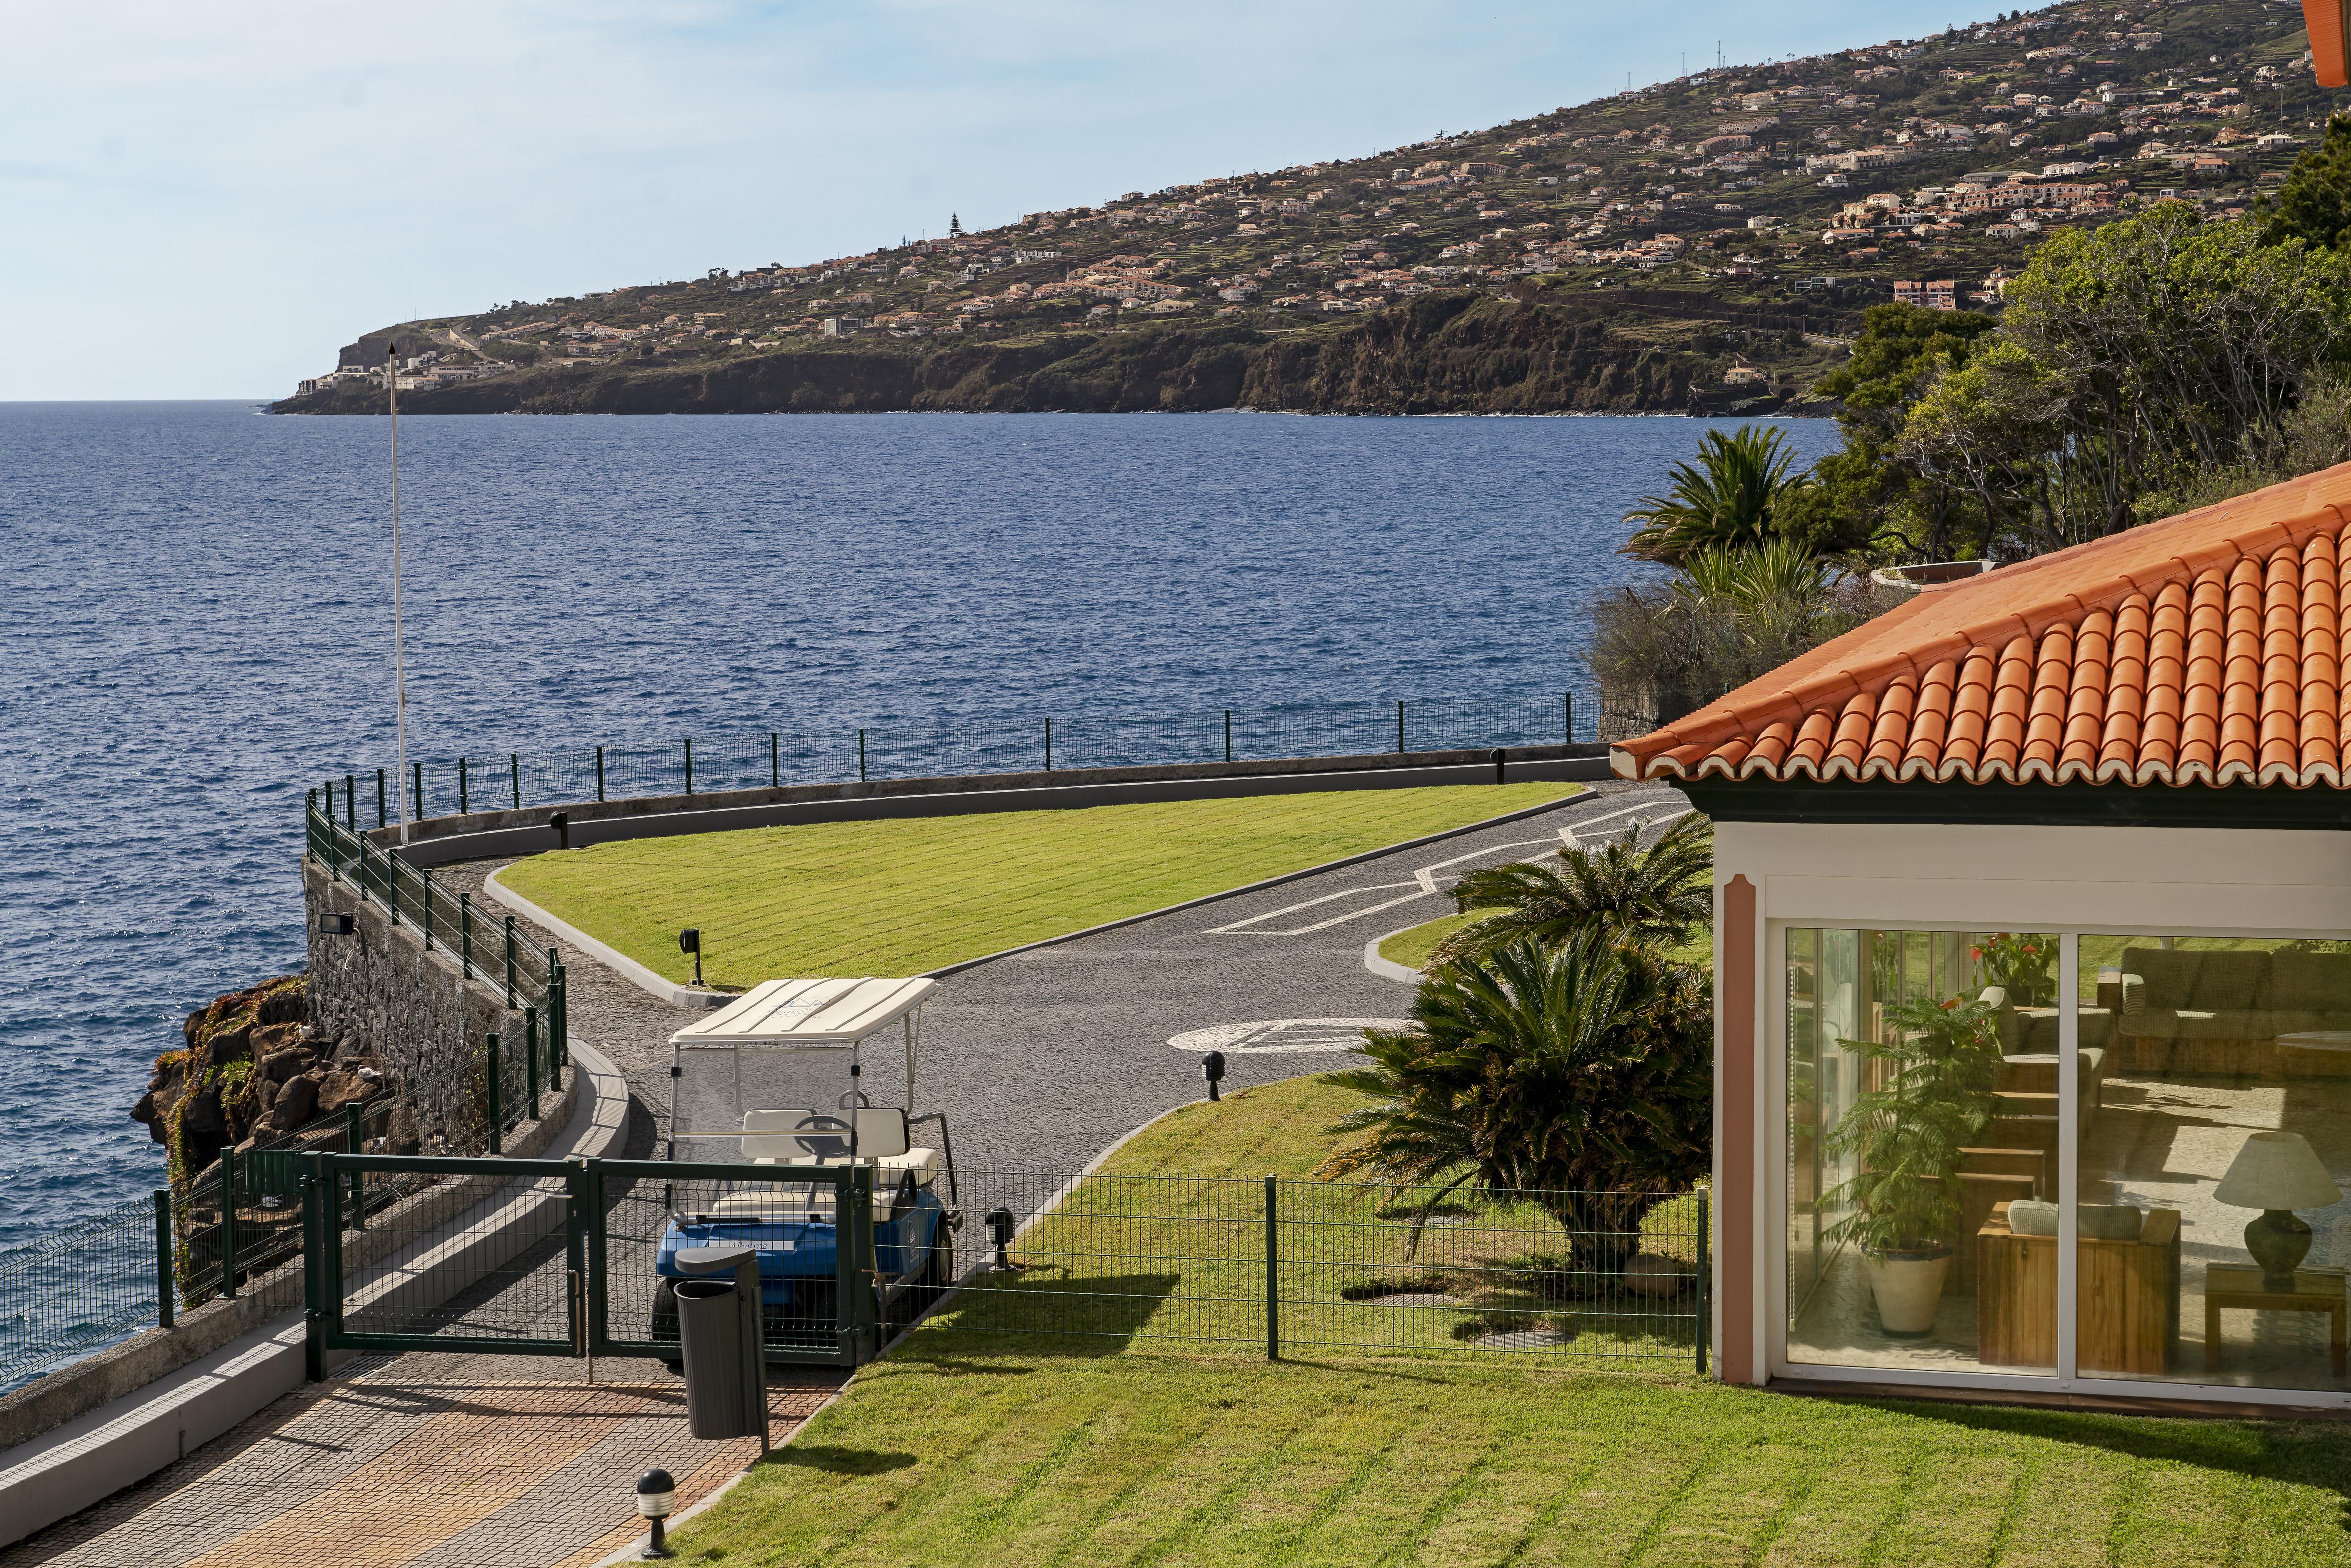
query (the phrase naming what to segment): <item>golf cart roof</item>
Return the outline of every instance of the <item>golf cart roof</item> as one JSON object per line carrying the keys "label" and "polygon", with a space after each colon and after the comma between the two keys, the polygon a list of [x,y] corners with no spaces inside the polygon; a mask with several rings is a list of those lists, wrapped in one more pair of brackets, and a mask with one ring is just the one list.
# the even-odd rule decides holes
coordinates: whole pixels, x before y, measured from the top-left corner
{"label": "golf cart roof", "polygon": [[916,1010],[938,982],[928,978],[861,977],[778,979],[763,982],[733,1002],[671,1036],[671,1044],[682,1048],[729,1049],[749,1046],[836,1048],[852,1044]]}

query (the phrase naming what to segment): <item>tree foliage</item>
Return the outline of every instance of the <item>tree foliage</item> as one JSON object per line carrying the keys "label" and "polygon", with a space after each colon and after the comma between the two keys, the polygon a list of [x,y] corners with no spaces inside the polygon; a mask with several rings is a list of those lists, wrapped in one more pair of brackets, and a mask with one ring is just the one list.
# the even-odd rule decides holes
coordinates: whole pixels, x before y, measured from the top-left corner
{"label": "tree foliage", "polygon": [[2351,235],[2351,116],[2330,116],[2321,144],[2300,154],[2273,199],[2262,202],[2262,244],[2273,246],[2298,240],[2313,249],[2343,249]]}

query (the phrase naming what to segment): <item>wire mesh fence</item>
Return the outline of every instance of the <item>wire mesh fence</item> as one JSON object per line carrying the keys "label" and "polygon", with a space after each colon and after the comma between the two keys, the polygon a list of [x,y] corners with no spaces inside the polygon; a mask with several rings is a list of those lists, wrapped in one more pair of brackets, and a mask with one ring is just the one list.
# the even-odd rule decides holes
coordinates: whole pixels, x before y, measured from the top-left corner
{"label": "wire mesh fence", "polygon": [[155,1322],[158,1315],[158,1203],[145,1195],[56,1229],[0,1255],[0,1390],[9,1389],[47,1371],[115,1343],[131,1332]]}
{"label": "wire mesh fence", "polygon": [[321,1275],[340,1281],[339,1321],[347,1343],[426,1335],[452,1351],[570,1354],[584,1286],[573,1221],[573,1173],[555,1162],[486,1161],[363,1157],[334,1160],[322,1207],[329,1241]]}
{"label": "wire mesh fence", "polygon": [[1061,1176],[1022,1173],[958,1171],[965,1225],[956,1241],[956,1270],[965,1281],[940,1322],[973,1332],[1158,1342],[1196,1346],[1309,1347],[1369,1353],[1468,1349],[1704,1364],[1705,1198],[1699,1193],[1489,1192],[1469,1197],[1422,1189],[1292,1180],[1093,1175],[1070,1187]]}
{"label": "wire mesh fence", "polygon": [[[799,784],[1365,754],[1558,745],[1574,740],[1580,718],[1573,692],[1515,688],[1477,695],[1292,703],[1128,715],[1078,713],[758,730],[479,754],[413,762],[406,783],[409,811],[416,818],[624,798],[718,792]],[[318,791],[326,814],[353,833],[397,820],[403,784],[392,771],[378,769],[328,780]]]}

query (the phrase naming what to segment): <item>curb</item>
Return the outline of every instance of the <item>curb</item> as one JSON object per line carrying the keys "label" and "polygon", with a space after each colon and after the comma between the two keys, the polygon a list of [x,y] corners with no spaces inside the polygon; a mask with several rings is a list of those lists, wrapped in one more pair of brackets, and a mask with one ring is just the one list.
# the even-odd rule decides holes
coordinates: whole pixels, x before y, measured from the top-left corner
{"label": "curb", "polygon": [[716,1008],[737,998],[733,995],[693,988],[670,982],[646,966],[629,957],[507,887],[499,879],[503,865],[486,875],[484,886],[492,898],[542,927],[670,1006],[684,1009]]}
{"label": "curb", "polygon": [[1379,946],[1389,938],[1413,930],[1425,922],[1416,923],[1377,935],[1366,940],[1363,951],[1363,965],[1371,975],[1417,986],[1426,978],[1425,973],[1385,958],[1379,954]]}

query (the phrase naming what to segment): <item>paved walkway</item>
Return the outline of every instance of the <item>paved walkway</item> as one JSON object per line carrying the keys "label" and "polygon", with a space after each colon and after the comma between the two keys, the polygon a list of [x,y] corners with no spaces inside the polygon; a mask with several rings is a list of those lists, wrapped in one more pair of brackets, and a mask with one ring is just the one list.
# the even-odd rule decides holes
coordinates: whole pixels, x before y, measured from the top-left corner
{"label": "paved walkway", "polygon": [[[1401,1016],[1412,995],[1409,984],[1369,973],[1362,959],[1367,939],[1451,911],[1443,891],[1466,870],[1605,840],[1685,809],[1677,793],[1653,786],[1604,785],[1547,813],[980,967],[948,977],[926,1010],[917,1110],[946,1109],[961,1168],[1072,1174],[1131,1126],[1201,1096],[1201,1031],[1228,1054],[1230,1087],[1340,1066],[1361,1022]],[[352,1364],[338,1379],[289,1396],[154,1478],[0,1554],[0,1568],[50,1563],[100,1568],[449,1568],[594,1563],[638,1533],[629,1511],[634,1476],[659,1464],[680,1480],[681,1508],[747,1466],[756,1444],[697,1444],[686,1437],[681,1386],[649,1362],[599,1364],[600,1384],[556,1380],[574,1364],[521,1358],[416,1354]],[[667,1102],[668,1034],[695,1016],[664,1006],[582,955],[569,956],[574,1030],[617,1061],[632,1085],[629,1155],[651,1155]],[[839,1381],[827,1374],[774,1391],[777,1437],[804,1419]],[[444,873],[462,887],[490,869],[477,864]]]}

